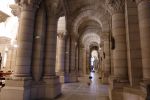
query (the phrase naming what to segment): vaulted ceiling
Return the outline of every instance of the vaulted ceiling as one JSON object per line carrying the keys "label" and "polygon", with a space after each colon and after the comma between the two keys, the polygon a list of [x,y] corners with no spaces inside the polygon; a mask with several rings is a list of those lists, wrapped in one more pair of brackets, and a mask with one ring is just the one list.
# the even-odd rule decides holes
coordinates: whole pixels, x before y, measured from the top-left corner
{"label": "vaulted ceiling", "polygon": [[105,0],[64,0],[65,9],[66,13],[64,14],[66,14],[67,28],[68,34],[71,34],[75,36],[84,46],[88,46],[88,47],[93,43],[101,44],[100,43],[100,38],[102,33],[106,33],[110,31],[110,16],[109,12],[105,9]]}

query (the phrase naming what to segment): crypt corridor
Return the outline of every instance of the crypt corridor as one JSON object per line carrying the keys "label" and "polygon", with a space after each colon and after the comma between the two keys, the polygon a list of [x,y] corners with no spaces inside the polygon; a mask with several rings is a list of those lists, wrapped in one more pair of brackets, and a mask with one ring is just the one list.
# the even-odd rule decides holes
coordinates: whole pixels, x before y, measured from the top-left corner
{"label": "crypt corridor", "polygon": [[[150,100],[150,24],[150,0],[1,0],[0,3],[0,100],[75,100]],[[12,1],[7,5],[10,11],[8,13],[3,10],[4,1]],[[89,76],[93,76],[91,80]]]}

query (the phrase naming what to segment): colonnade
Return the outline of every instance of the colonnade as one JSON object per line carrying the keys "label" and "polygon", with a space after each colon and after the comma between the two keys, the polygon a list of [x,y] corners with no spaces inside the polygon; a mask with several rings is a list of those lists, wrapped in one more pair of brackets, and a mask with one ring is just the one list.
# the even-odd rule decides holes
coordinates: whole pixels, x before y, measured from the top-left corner
{"label": "colonnade", "polygon": [[[1,92],[2,96],[2,100],[9,100],[13,98],[15,100],[23,100],[47,98],[50,99],[55,97],[61,94],[61,87],[60,82],[78,82],[78,76],[83,76],[89,73],[90,57],[90,50],[85,47],[82,43],[79,43],[77,38],[71,34],[57,33],[57,24],[59,16],[58,16],[56,5],[59,2],[49,1],[45,1],[46,5],[43,3],[39,4],[39,2],[34,3],[32,2],[19,2],[18,4],[21,8],[19,19],[19,29],[17,39],[17,44],[18,46],[16,56],[16,62],[14,73],[12,77],[6,81],[6,85]],[[122,0],[108,0],[108,8],[111,14],[111,32],[104,32],[104,37],[102,36],[101,46],[101,50],[98,51],[100,55],[100,70],[103,83],[109,83],[110,100],[128,100],[131,95],[133,93],[135,98],[143,98],[149,97],[147,89],[150,81],[150,66],[150,48],[149,43],[150,39],[149,35],[150,31],[150,26],[149,22],[150,18],[150,4],[149,0],[140,0],[132,1],[134,6],[129,5],[127,0],[126,1]],[[135,90],[139,88],[138,92],[144,91],[141,95],[134,94],[134,88]],[[128,10],[134,7],[134,15]],[[129,19],[136,16],[136,20],[132,23],[133,22]],[[131,29],[136,24],[136,28]],[[111,43],[112,38],[115,40]],[[128,94],[129,91],[132,92],[131,94]],[[60,81],[58,76],[62,79]],[[19,95],[15,97],[16,93]],[[136,72],[133,70],[138,69]],[[138,62],[138,65],[134,64]],[[136,89],[133,86],[136,85]],[[36,8],[39,6],[40,9]],[[145,92],[147,94],[145,97]]]}

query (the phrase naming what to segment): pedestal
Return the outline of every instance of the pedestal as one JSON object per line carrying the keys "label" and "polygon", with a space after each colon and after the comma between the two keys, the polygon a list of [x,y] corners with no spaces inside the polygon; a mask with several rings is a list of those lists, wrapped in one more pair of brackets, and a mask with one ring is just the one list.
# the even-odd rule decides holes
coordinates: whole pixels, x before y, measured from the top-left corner
{"label": "pedestal", "polygon": [[53,99],[58,96],[61,95],[61,85],[59,79],[59,77],[57,76],[49,76],[51,77],[46,77],[44,78],[45,86],[45,98],[48,99]]}
{"label": "pedestal", "polygon": [[1,96],[0,100],[30,100],[31,88],[31,80],[6,80],[5,88],[4,86],[1,90]]}
{"label": "pedestal", "polygon": [[129,83],[127,80],[119,80],[112,77],[110,77],[109,82],[110,86],[109,84],[109,96],[110,100],[124,100],[123,97],[123,87],[127,86]]}
{"label": "pedestal", "polygon": [[66,74],[65,74],[64,78],[64,82],[67,83],[69,83],[78,82],[78,78],[77,75],[68,73]]}
{"label": "pedestal", "polygon": [[40,100],[44,100],[45,98],[45,90],[46,86],[45,88],[45,82],[41,81],[37,82],[33,81],[31,87],[31,100],[38,100],[36,99]]}

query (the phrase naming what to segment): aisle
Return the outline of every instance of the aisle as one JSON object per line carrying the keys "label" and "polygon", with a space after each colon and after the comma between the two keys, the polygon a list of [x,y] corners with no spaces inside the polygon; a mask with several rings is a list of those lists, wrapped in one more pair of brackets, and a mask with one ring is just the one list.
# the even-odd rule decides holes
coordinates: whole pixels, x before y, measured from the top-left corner
{"label": "aisle", "polygon": [[93,76],[91,84],[92,85],[88,85],[89,80],[87,75],[87,77],[81,77],[79,78],[79,82],[77,83],[66,83],[62,85],[62,96],[59,98],[55,100],[108,100],[108,87],[109,86],[100,84],[100,81],[98,75],[95,73],[91,73],[92,78]]}

